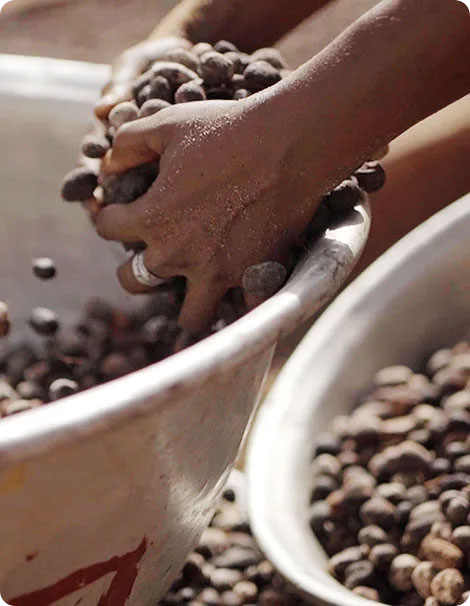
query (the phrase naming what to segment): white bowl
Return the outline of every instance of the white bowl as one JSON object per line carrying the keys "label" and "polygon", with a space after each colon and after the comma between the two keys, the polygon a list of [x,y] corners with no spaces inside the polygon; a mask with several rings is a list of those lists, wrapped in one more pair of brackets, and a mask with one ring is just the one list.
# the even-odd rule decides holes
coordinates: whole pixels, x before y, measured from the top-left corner
{"label": "white bowl", "polygon": [[262,549],[275,566],[294,586],[317,604],[332,606],[363,606],[373,603],[355,595],[335,581],[326,571],[326,556],[309,528],[308,511],[311,483],[309,471],[316,434],[326,430],[333,417],[351,410],[359,394],[367,389],[374,373],[383,366],[400,363],[418,367],[437,348],[454,343],[467,336],[470,324],[470,195],[436,215],[404,238],[378,260],[341,294],[310,331],[282,371],[255,423],[249,443],[247,464],[249,508],[253,530]]}

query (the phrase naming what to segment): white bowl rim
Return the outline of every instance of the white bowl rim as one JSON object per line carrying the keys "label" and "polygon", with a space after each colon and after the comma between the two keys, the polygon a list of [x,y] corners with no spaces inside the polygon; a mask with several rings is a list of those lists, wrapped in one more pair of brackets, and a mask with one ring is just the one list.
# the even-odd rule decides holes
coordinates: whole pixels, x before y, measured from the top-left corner
{"label": "white bowl rim", "polygon": [[[21,414],[2,419],[0,423],[0,461],[11,463],[35,456],[58,445],[85,438],[114,424],[146,414],[149,408],[154,409],[167,403],[173,398],[209,380],[212,376],[241,363],[274,343],[284,334],[319,309],[340,286],[355,265],[367,240],[370,224],[368,199],[339,221],[314,243],[308,254],[300,263],[283,289],[260,306],[226,328],[191,347],[160,362],[121,378],[70,397]],[[26,92],[20,85],[17,94],[43,98],[43,90],[60,91],[59,98],[67,99],[84,85],[88,90],[85,95],[86,103],[95,98],[97,88],[109,70],[104,66],[59,60],[5,55],[0,55],[0,84],[4,81],[3,74],[13,75],[19,81],[23,72],[33,79]],[[15,90],[8,86],[8,94],[15,94]],[[87,79],[90,72],[92,83]]]}
{"label": "white bowl rim", "polygon": [[[292,386],[300,382],[304,374],[311,365],[311,361],[321,354],[323,345],[337,332],[344,318],[389,279],[391,272],[400,270],[411,256],[419,255],[429,239],[452,230],[453,226],[470,217],[470,193],[436,214],[401,239],[370,266],[343,291],[308,332],[282,370],[275,382],[253,424],[247,446],[246,465],[248,508],[253,533],[262,550],[278,571],[304,595],[330,606],[385,606],[357,596],[351,592],[346,592],[338,582],[338,588],[327,586],[298,570],[291,556],[291,552],[279,537],[275,526],[264,513],[270,509],[272,497],[266,497],[264,480],[272,468],[269,455],[271,449],[279,449],[279,428],[288,435],[294,424],[292,420]],[[301,423],[312,406],[320,406],[320,401],[304,403],[301,410],[296,410],[295,423]]]}

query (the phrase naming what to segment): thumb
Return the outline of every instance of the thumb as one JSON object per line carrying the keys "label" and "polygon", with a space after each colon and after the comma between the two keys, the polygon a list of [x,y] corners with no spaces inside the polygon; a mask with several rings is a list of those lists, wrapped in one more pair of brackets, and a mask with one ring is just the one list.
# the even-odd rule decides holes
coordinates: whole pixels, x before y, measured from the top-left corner
{"label": "thumb", "polygon": [[186,294],[179,318],[179,324],[186,332],[192,335],[196,335],[202,333],[210,327],[214,319],[221,301],[227,290],[223,284],[211,282],[191,282],[188,278],[188,282]]}
{"label": "thumb", "polygon": [[162,127],[155,120],[156,117],[142,119],[127,123],[120,127],[115,136],[113,142],[113,146],[103,160],[101,169],[103,174],[112,173],[121,173],[141,165],[156,161],[163,152],[164,149]]}

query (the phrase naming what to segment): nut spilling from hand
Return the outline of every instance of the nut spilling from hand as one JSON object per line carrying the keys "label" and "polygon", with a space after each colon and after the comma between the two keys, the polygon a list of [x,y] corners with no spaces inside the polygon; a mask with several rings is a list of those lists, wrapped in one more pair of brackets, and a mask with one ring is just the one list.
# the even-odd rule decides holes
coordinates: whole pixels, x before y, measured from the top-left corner
{"label": "nut spilling from hand", "polygon": [[[232,246],[240,246],[239,237],[230,242],[232,227],[243,214],[249,227],[249,212],[226,200],[227,212],[223,212],[223,205],[214,213],[204,201],[211,191],[197,194],[196,183],[206,167],[195,168],[193,159],[185,160],[184,155],[189,141],[198,141],[195,122],[201,123],[209,105],[206,101],[218,101],[218,116],[222,122],[229,120],[224,100],[228,102],[227,107],[242,107],[245,100],[276,84],[289,75],[286,62],[277,49],[263,48],[248,56],[227,40],[214,45],[199,43],[192,47],[173,47],[145,65],[146,71],[137,77],[130,88],[128,97],[112,107],[103,122],[103,133],[86,137],[81,150],[93,163],[73,170],[64,179],[62,193],[64,200],[84,202],[97,224],[98,233],[108,239],[121,241],[128,252],[144,251],[142,261],[150,274],[167,281],[183,275],[186,279],[187,304],[183,307],[180,324],[194,336],[199,336],[216,316],[215,311],[221,299],[229,289],[244,287],[248,309],[280,290],[297,261],[308,236],[324,231],[335,214],[348,212],[364,199],[365,192],[377,191],[385,183],[385,174],[379,162],[369,162],[325,196],[316,211],[300,212],[286,229],[273,215],[273,235],[268,236],[279,244],[254,243],[246,252],[231,255]],[[182,105],[193,110],[178,150],[154,152],[148,141],[155,121],[146,121],[157,113],[162,120],[168,108]],[[165,182],[164,165],[168,165],[170,153],[175,172],[192,174],[190,188],[201,208],[174,208],[170,201],[175,190],[174,177]],[[119,268],[118,275],[123,286],[133,294],[149,292],[155,285],[136,276],[130,261]],[[191,255],[191,260],[179,259],[177,249],[189,249],[184,243],[184,234],[194,229],[194,245],[199,249],[201,258]],[[145,210],[142,204],[160,188],[166,190],[169,208],[167,212],[157,204]],[[126,154],[127,145],[133,148],[138,160],[116,171],[109,167],[121,153]],[[212,258],[220,259],[211,276],[200,268]],[[137,128],[139,140],[129,141],[129,128]],[[141,208],[140,218],[131,226],[131,214]],[[168,114],[171,123],[178,122],[174,112],[181,107],[175,107]],[[108,207],[116,204],[133,206],[112,211]],[[209,130],[215,123],[211,113],[206,123]],[[203,273],[207,283],[202,286],[200,276],[192,276]],[[222,253],[217,255],[210,246],[222,248]],[[225,170],[223,166],[216,169],[217,175]],[[165,263],[166,257],[171,257],[171,263]]]}

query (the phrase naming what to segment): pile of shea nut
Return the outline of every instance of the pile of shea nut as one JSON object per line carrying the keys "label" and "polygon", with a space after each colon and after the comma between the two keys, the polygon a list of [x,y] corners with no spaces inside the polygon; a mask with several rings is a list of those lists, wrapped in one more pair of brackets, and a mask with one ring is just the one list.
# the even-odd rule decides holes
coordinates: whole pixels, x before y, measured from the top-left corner
{"label": "pile of shea nut", "polygon": [[416,373],[406,366],[395,366],[382,369],[374,376],[374,389],[350,415],[336,417],[331,426],[331,433],[318,436],[312,470],[314,479],[311,500],[310,524],[312,529],[330,557],[329,570],[338,580],[358,595],[395,606],[455,606],[464,602],[470,593],[470,342],[462,341],[452,348],[442,349],[433,354],[422,373]]}

